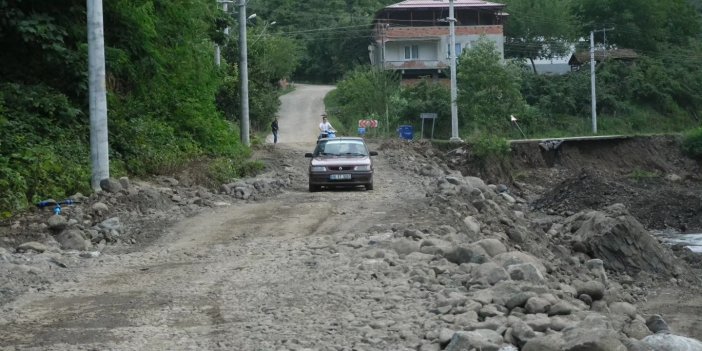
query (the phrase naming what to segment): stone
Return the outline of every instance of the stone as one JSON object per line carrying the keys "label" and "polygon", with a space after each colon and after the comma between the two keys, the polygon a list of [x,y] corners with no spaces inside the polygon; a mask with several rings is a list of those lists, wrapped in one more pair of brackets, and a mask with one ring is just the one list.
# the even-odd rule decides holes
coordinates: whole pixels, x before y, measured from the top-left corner
{"label": "stone", "polygon": [[447,351],[460,351],[474,349],[478,349],[482,351],[498,351],[504,341],[501,335],[492,330],[484,329],[478,329],[480,330],[468,331],[458,331],[453,335],[451,340],[445,349]]}
{"label": "stone", "polygon": [[545,281],[545,279],[541,273],[535,265],[531,263],[524,263],[518,264],[511,265],[507,267],[507,272],[509,273],[509,277],[513,280],[524,281],[535,284],[543,284]]}
{"label": "stone", "polygon": [[563,331],[563,337],[564,343],[561,349],[563,351],[579,351],[583,350],[594,351],[627,351],[627,349],[620,340],[616,332],[612,330],[599,328],[597,329],[576,327]]}
{"label": "stone", "polygon": [[521,349],[523,351],[560,351],[563,344],[565,343],[561,335],[556,333],[538,336],[537,336],[528,340]]}
{"label": "stone", "polygon": [[577,295],[585,294],[590,296],[594,300],[599,300],[603,298],[605,290],[605,285],[598,281],[591,280],[586,282],[575,282],[574,286],[577,292]]}
{"label": "stone", "polygon": [[622,330],[626,335],[632,338],[639,340],[644,338],[652,333],[646,325],[645,321],[642,317],[638,316],[625,325]]}
{"label": "stone", "polygon": [[107,179],[102,179],[100,182],[100,188],[104,191],[110,193],[117,193],[123,190],[123,188],[119,181],[116,180],[112,178],[105,178]]}
{"label": "stone", "polygon": [[488,261],[488,255],[482,247],[478,245],[460,245],[455,247],[444,255],[446,259],[453,263],[457,264],[468,263],[476,263],[481,264]]}
{"label": "stone", "polygon": [[493,285],[503,280],[509,280],[509,276],[507,272],[504,268],[497,264],[493,262],[488,262],[481,264],[478,268],[473,271],[474,275],[474,280],[486,283],[490,285]]}
{"label": "stone", "polygon": [[33,251],[40,253],[44,252],[48,250],[47,246],[41,243],[34,241],[30,241],[19,245],[16,249],[18,252],[22,252]]}
{"label": "stone", "polygon": [[105,203],[101,202],[96,202],[90,206],[93,213],[100,215],[102,215],[108,212],[109,208]]}
{"label": "stone", "polygon": [[537,296],[528,299],[525,305],[526,311],[531,314],[540,313],[544,313],[547,311],[551,304],[548,300]]}
{"label": "stone", "polygon": [[476,235],[480,233],[481,227],[479,222],[472,216],[466,216],[463,221],[466,225],[469,234],[474,235]]}
{"label": "stone", "polygon": [[536,296],[536,293],[531,291],[524,291],[511,295],[504,306],[510,310],[516,307],[524,307],[527,301],[531,298]]}
{"label": "stone", "polygon": [[516,264],[532,263],[542,274],[542,275],[547,273],[545,266],[541,263],[539,259],[533,256],[523,252],[519,251],[511,251],[500,254],[493,257],[493,261],[501,265],[506,268],[511,265]]}
{"label": "stone", "polygon": [[675,271],[675,266],[672,255],[667,252],[661,243],[646,230],[641,223],[628,213],[624,205],[620,204],[614,204],[600,211],[584,211],[569,218],[566,222],[567,230],[573,233],[573,249],[579,248],[579,252],[586,252],[591,256],[602,260],[606,269],[631,274],[636,274],[643,271],[659,274],[672,275]]}
{"label": "stone", "polygon": [[566,301],[561,300],[550,307],[548,311],[548,316],[561,315],[569,315],[579,310],[576,306]]}
{"label": "stone", "polygon": [[67,220],[64,216],[56,215],[52,215],[49,219],[47,224],[50,230],[57,232],[64,230],[68,225],[68,221]]}
{"label": "stone", "polygon": [[626,316],[631,319],[636,317],[637,310],[636,306],[633,305],[626,302],[615,302],[608,305],[611,312],[618,315],[622,315]]}
{"label": "stone", "polygon": [[507,252],[507,249],[505,245],[497,239],[483,239],[473,243],[480,246],[481,246],[490,257],[494,257],[495,256]]}
{"label": "stone", "polygon": [[663,334],[659,333],[645,337],[640,341],[651,346],[656,350],[666,350],[697,351],[702,351],[702,343],[698,340],[682,336],[671,334]]}
{"label": "stone", "polygon": [[124,176],[119,178],[119,182],[122,188],[126,190],[131,188],[130,180],[128,177]]}
{"label": "stone", "polygon": [[62,249],[67,250],[72,250],[85,251],[90,249],[91,245],[90,241],[86,239],[83,235],[81,231],[73,229],[75,230],[68,230],[63,232],[56,237],[56,239],[60,244]]}
{"label": "stone", "polygon": [[512,332],[512,336],[518,340],[519,345],[523,345],[529,340],[537,336],[532,328],[524,322],[520,320],[515,322],[511,324]]}
{"label": "stone", "polygon": [[669,327],[665,321],[660,315],[654,314],[649,317],[646,321],[646,325],[652,333],[669,333],[671,332]]}

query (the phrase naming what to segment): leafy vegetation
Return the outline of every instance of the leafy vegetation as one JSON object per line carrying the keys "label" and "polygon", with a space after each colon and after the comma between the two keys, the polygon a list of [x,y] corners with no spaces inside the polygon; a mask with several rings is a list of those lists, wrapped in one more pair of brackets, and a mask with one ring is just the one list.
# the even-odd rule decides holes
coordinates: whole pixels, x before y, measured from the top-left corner
{"label": "leafy vegetation", "polygon": [[340,122],[338,130],[345,133],[356,132],[350,128],[356,128],[359,119],[379,119],[380,130],[385,133],[389,133],[389,126],[394,126],[399,121],[397,117],[400,105],[398,104],[400,88],[398,73],[390,71],[384,71],[365,66],[350,72],[345,79],[339,82],[336,89],[330,93],[328,110],[333,118],[337,118]]}
{"label": "leafy vegetation", "polygon": [[520,85],[521,79],[519,66],[512,64],[502,65],[500,56],[493,42],[483,38],[476,44],[475,48],[465,51],[460,58],[457,77],[459,90],[459,94],[457,102],[460,113],[459,117],[464,134],[489,132],[493,134],[504,135],[509,132],[510,124],[508,123],[510,114],[522,115],[526,107],[520,91]]}
{"label": "leafy vegetation", "polygon": [[655,179],[660,177],[660,173],[653,171],[655,172],[639,169],[635,169],[627,176],[630,178],[635,181],[640,181],[638,182],[645,181]]}
{"label": "leafy vegetation", "polygon": [[304,1],[292,0],[249,0],[249,11],[268,21],[276,21],[276,25],[271,29],[282,36],[294,39],[297,44],[302,47],[301,63],[295,73],[296,80],[331,83],[341,78],[357,66],[368,63],[368,46],[372,28],[371,24],[375,13],[385,6],[399,2],[398,0],[308,0]]}
{"label": "leafy vegetation", "polygon": [[702,126],[687,133],[684,138],[682,145],[683,150],[690,156],[698,159],[702,159]]}
{"label": "leafy vegetation", "polygon": [[471,142],[473,155],[480,160],[503,159],[507,157],[511,150],[509,144],[506,139],[486,134],[476,138]]}
{"label": "leafy vegetation", "polygon": [[[240,144],[238,126],[239,80],[237,62],[237,41],[222,35],[224,27],[233,25],[233,18],[218,9],[216,2],[203,0],[176,2],[160,0],[117,0],[104,3],[105,50],[107,67],[109,138],[112,175],[170,174],[185,167],[193,160],[212,159],[212,178],[235,177],[259,170],[261,166],[246,160],[250,150]],[[85,1],[72,0],[57,2],[27,1],[0,1],[0,106],[0,216],[25,208],[35,201],[49,197],[60,198],[79,192],[90,192],[86,14]],[[266,32],[264,27],[254,27],[250,31],[250,74],[251,124],[253,130],[267,126],[279,105],[277,82],[290,76],[297,66],[296,47],[290,39]],[[224,65],[217,67],[213,61],[213,41],[223,46]]]}
{"label": "leafy vegetation", "polygon": [[551,59],[560,57],[570,53],[570,44],[576,37],[578,23],[572,11],[574,2],[567,0],[543,0],[539,1],[527,0],[506,0],[504,2],[509,10],[510,18],[505,25],[506,44],[505,42],[506,56],[510,57],[528,59],[531,63],[533,72],[536,73],[534,59]]}

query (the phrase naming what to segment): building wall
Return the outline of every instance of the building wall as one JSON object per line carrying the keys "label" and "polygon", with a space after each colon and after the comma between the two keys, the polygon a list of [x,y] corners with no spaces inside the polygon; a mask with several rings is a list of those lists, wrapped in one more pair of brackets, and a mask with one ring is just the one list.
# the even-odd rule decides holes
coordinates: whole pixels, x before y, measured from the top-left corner
{"label": "building wall", "polygon": [[[396,66],[407,61],[425,61],[426,66],[448,66],[450,62],[448,54],[450,39],[448,35],[436,39],[424,41],[417,40],[397,41],[390,41],[385,44],[385,59],[386,65]],[[460,46],[461,51],[473,47],[477,41],[481,39],[481,35],[456,35],[456,44]],[[501,35],[486,35],[486,38],[495,42],[496,47],[502,58],[504,58],[504,37]],[[416,59],[405,59],[405,46],[417,46],[419,50],[419,57]],[[382,52],[382,48],[375,47],[376,53]],[[379,56],[377,63],[381,65],[381,60]],[[456,55],[460,56],[461,52],[456,51]]]}

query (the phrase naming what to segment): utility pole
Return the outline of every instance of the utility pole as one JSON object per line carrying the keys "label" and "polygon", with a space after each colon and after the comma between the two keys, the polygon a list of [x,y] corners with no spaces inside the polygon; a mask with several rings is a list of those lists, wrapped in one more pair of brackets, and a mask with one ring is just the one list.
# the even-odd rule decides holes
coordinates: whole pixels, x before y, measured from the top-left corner
{"label": "utility pole", "polygon": [[241,132],[241,141],[246,147],[250,146],[249,127],[249,111],[248,76],[247,49],[247,31],[246,0],[240,0],[239,22],[240,50],[240,72],[241,94]]}
{"label": "utility pole", "polygon": [[92,173],[91,182],[92,190],[101,191],[100,182],[104,179],[109,178],[108,126],[107,121],[106,80],[104,45],[103,12],[102,0],[87,0],[87,8],[89,79],[90,138],[91,158]]}
{"label": "utility pole", "polygon": [[590,46],[591,80],[591,102],[592,130],[593,134],[597,134],[597,117],[596,86],[596,77],[595,70],[596,62],[595,57],[594,34],[596,32],[604,32],[608,30],[612,30],[615,28],[609,28],[607,29],[593,30],[590,34]]}
{"label": "utility pole", "polygon": [[[217,44],[215,44],[215,62],[217,66],[220,66],[221,62],[221,57],[220,46]],[[223,1],[218,0],[217,3],[222,3],[223,7],[222,8],[224,13],[228,15],[228,3],[232,1],[225,0]],[[228,38],[229,34],[229,26],[226,26],[224,30],[224,34],[225,38]]]}
{"label": "utility pole", "polygon": [[594,31],[591,31],[590,36],[590,46],[591,80],[591,110],[592,126],[592,130],[593,134],[597,134],[597,115],[596,108],[597,104],[596,99],[596,94],[595,71],[595,59],[594,36]]}
{"label": "utility pole", "polygon": [[449,46],[450,58],[450,74],[451,118],[452,134],[450,141],[455,142],[459,142],[463,141],[459,138],[458,129],[457,104],[456,60],[455,43],[455,24],[456,20],[454,16],[454,0],[449,0],[449,18],[450,42]]}

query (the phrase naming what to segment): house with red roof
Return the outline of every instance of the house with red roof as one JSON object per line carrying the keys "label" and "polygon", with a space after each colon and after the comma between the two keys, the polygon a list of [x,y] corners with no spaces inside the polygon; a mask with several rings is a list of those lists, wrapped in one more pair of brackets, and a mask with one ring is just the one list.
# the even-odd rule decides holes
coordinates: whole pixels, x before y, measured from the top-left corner
{"label": "house with red roof", "polygon": [[[450,70],[449,45],[450,41],[449,20],[449,0],[407,0],[385,7],[377,13],[374,20],[373,42],[369,48],[370,58],[372,65],[388,70],[396,70],[400,72],[404,80],[428,76],[436,79],[448,77]],[[481,0],[454,0],[454,8],[456,47],[457,57],[464,50],[469,48],[477,42],[481,36],[494,41],[498,50],[504,55],[504,45],[503,24],[507,14],[503,12],[505,5]]]}

